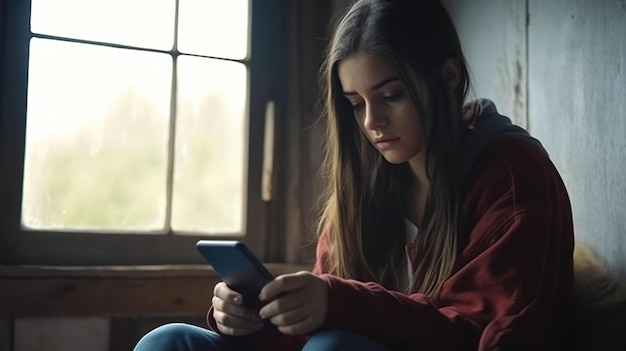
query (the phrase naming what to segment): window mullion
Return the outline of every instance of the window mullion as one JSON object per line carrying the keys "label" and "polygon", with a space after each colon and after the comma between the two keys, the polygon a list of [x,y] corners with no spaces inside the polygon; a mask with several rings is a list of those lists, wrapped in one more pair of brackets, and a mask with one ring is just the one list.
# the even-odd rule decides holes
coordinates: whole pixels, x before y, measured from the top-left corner
{"label": "window mullion", "polygon": [[173,193],[174,173],[176,149],[176,132],[177,110],[177,90],[178,84],[177,63],[179,54],[178,49],[178,33],[179,11],[179,0],[176,0],[175,9],[174,32],[172,55],[172,75],[171,86],[170,109],[170,119],[168,145],[168,160],[166,182],[166,200],[165,223],[165,230],[168,234],[173,232],[171,222],[172,224]]}

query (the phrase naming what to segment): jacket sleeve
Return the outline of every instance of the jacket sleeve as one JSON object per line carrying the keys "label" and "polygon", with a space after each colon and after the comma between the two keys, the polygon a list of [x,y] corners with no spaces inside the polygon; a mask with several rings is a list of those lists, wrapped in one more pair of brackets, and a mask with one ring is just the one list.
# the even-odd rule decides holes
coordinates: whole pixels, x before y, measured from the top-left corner
{"label": "jacket sleeve", "polygon": [[[484,165],[488,170],[481,175],[466,198],[463,212],[469,213],[471,227],[468,240],[458,258],[456,271],[447,280],[439,293],[431,298],[419,293],[409,295],[387,290],[377,284],[343,279],[327,274],[321,275],[330,286],[328,313],[325,327],[352,330],[380,341],[396,350],[524,350],[543,350],[555,326],[554,318],[560,309],[559,297],[573,287],[572,268],[573,233],[568,199],[557,173],[545,156],[531,155],[528,160],[522,158],[510,163],[506,158],[491,155],[497,160]],[[318,250],[318,260],[326,255]]]}

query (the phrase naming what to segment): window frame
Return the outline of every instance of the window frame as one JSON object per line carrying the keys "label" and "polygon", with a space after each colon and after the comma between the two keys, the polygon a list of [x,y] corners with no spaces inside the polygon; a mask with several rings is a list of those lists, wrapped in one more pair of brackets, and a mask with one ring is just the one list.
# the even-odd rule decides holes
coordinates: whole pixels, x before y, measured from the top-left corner
{"label": "window frame", "polygon": [[268,101],[274,101],[279,106],[283,101],[286,89],[286,55],[288,1],[282,0],[251,1],[249,6],[251,19],[248,70],[248,125],[246,205],[242,236],[213,235],[209,236],[192,234],[174,235],[171,230],[164,234],[130,233],[119,234],[102,232],[58,231],[35,230],[22,228],[21,219],[26,123],[26,111],[30,31],[30,1],[6,1],[0,11],[0,64],[0,210],[0,264],[59,265],[140,265],[163,264],[192,264],[203,263],[202,257],[195,252],[195,242],[200,239],[242,240],[261,258],[265,257],[267,232],[271,225],[269,218],[271,203],[263,201],[261,195],[262,157],[264,138],[265,107]]}

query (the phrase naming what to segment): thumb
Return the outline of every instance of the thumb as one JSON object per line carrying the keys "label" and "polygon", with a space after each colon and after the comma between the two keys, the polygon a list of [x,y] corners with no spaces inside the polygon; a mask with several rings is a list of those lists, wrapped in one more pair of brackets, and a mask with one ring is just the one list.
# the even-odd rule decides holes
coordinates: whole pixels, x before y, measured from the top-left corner
{"label": "thumb", "polygon": [[279,276],[272,281],[266,284],[261,291],[259,297],[261,301],[265,301],[273,299],[277,297],[281,294],[291,291],[298,290],[306,285],[306,275],[302,273],[308,273],[306,272],[296,272],[298,273],[287,274]]}

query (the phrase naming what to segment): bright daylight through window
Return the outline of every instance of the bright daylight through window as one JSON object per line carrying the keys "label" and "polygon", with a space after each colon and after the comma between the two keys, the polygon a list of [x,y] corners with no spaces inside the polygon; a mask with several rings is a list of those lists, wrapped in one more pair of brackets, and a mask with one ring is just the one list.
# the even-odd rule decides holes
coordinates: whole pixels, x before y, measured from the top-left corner
{"label": "bright daylight through window", "polygon": [[24,226],[33,229],[147,233],[172,232],[241,235],[245,227],[247,140],[249,4],[247,0],[98,0],[32,0],[31,30],[33,34],[30,44],[26,144],[22,217]]}

